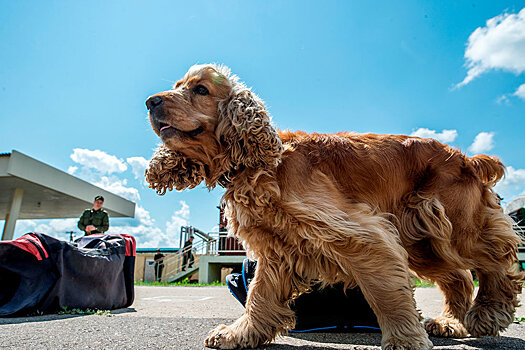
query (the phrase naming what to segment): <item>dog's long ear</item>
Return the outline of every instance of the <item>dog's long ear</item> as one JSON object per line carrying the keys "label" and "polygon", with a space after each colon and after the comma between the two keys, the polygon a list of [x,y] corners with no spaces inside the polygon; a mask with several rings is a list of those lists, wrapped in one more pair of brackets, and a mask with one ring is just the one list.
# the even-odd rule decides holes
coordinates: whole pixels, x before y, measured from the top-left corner
{"label": "dog's long ear", "polygon": [[228,147],[232,167],[236,168],[241,165],[249,167],[273,167],[277,165],[281,157],[283,150],[282,143],[277,133],[271,124],[271,119],[262,101],[249,89],[241,83],[233,81],[232,92],[229,98],[219,103],[219,122],[216,131],[221,143]]}
{"label": "dog's long ear", "polygon": [[155,189],[159,195],[164,195],[166,191],[174,189],[181,190],[188,188],[194,188],[203,181],[205,172],[203,164],[187,158],[177,152],[171,150],[162,144],[156,151],[151,159],[148,167],[145,172],[145,176],[150,188]]}

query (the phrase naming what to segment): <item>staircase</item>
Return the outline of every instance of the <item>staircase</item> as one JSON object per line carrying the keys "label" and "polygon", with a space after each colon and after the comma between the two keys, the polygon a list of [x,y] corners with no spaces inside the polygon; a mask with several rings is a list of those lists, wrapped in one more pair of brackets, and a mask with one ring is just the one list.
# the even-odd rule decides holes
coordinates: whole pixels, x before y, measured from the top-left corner
{"label": "staircase", "polygon": [[[187,251],[179,251],[179,252],[171,256],[164,260],[164,271],[162,281],[170,283],[179,281],[187,277],[189,277],[199,270],[200,255],[194,256],[194,260],[191,268],[186,267],[186,268],[183,272],[183,268],[182,264],[184,255]],[[201,241],[193,245],[192,251],[200,252],[204,251],[208,242]]]}
{"label": "staircase", "polygon": [[182,271],[182,270],[176,273],[170,277],[166,279],[166,282],[170,283],[175,282],[182,280],[187,277],[189,278],[192,275],[199,270],[199,266],[194,263],[194,267],[193,265],[192,268],[187,268],[186,270]]}

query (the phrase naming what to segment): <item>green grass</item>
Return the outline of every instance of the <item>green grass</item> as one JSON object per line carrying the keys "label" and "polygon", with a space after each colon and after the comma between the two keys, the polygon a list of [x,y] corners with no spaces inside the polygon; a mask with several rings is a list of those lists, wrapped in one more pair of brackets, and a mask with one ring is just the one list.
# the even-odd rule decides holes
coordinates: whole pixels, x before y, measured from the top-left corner
{"label": "green grass", "polygon": [[437,285],[434,283],[429,281],[421,280],[418,278],[414,278],[413,281],[413,283],[416,288],[421,288],[434,287]]}
{"label": "green grass", "polygon": [[[435,287],[436,285],[435,283],[428,281],[418,279],[420,278],[415,278],[414,277],[413,282],[416,288],[422,288],[431,287]],[[479,288],[479,284],[478,280],[474,280],[474,285]]]}
{"label": "green grass", "polygon": [[[222,282],[215,282],[210,284],[206,284],[191,282],[186,277],[184,280],[177,282],[170,283],[164,282],[139,282],[135,281],[135,286],[200,286],[226,286],[226,283]],[[436,287],[435,283],[429,281],[421,280],[418,278],[413,278],[413,283],[416,288],[421,288]],[[475,287],[479,287],[479,283],[478,280],[473,280]],[[524,284],[525,287],[525,281]]]}
{"label": "green grass", "polygon": [[96,315],[103,316],[112,317],[109,310],[89,309],[91,308],[81,309],[77,308],[69,309],[66,307],[62,307],[62,310],[57,313],[60,315]]}
{"label": "green grass", "polygon": [[515,317],[515,319],[514,323],[518,323],[525,322],[525,317]]}
{"label": "green grass", "polygon": [[178,282],[169,283],[165,282],[139,282],[135,281],[135,285],[140,286],[193,286],[200,286],[198,287],[205,286],[226,286],[226,283],[222,282],[216,282],[209,284],[198,283],[194,283],[189,281],[187,277],[183,280]]}

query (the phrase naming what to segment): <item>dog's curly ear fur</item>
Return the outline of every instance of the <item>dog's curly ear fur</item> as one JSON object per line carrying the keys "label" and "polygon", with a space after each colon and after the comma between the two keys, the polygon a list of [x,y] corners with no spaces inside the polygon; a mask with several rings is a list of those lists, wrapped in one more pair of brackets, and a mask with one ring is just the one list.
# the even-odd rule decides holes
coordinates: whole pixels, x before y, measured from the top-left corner
{"label": "dog's curly ear fur", "polygon": [[242,83],[234,81],[230,98],[219,103],[219,108],[220,120],[216,131],[220,140],[229,150],[229,154],[232,168],[236,168],[241,165],[249,167],[274,167],[279,163],[283,149],[282,143],[276,131],[271,124],[271,119],[262,101]]}
{"label": "dog's curly ear fur", "polygon": [[150,188],[155,189],[159,195],[164,195],[167,190],[182,190],[188,188],[194,188],[203,181],[205,172],[203,164],[187,158],[177,152],[171,150],[162,144],[155,152],[145,172],[145,176]]}

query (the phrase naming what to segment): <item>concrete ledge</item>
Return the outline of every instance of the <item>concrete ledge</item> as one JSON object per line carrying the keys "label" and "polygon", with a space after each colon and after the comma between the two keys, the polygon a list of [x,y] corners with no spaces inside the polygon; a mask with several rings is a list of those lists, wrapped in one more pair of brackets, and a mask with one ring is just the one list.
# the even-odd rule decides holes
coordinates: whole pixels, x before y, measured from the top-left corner
{"label": "concrete ledge", "polygon": [[202,255],[199,261],[199,283],[205,283],[207,284],[222,280],[221,279],[221,268],[226,265],[241,265],[243,261],[246,257],[245,255],[239,256],[224,256]]}

